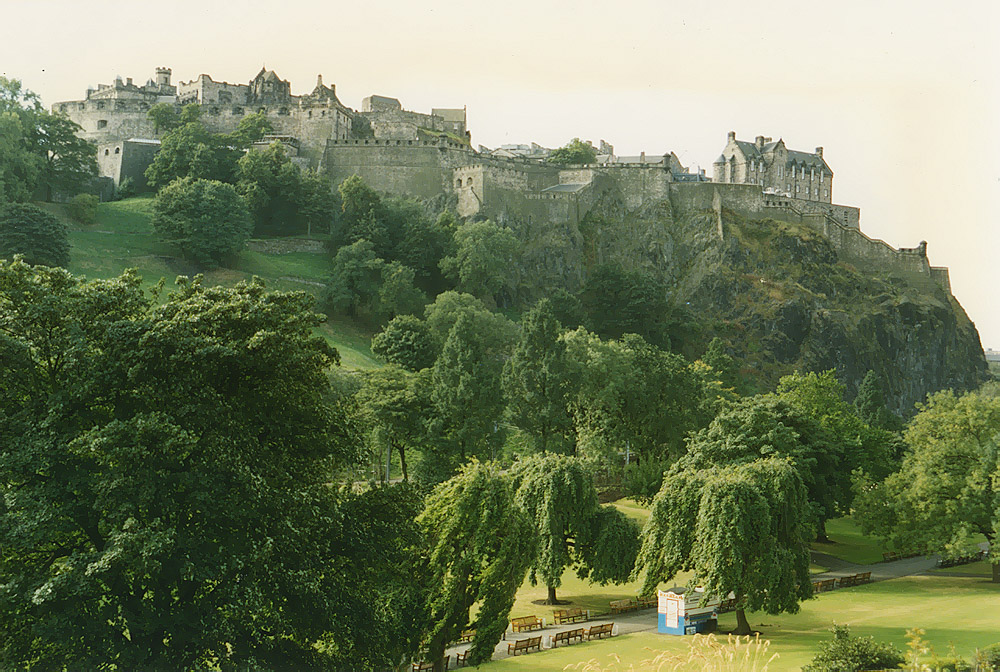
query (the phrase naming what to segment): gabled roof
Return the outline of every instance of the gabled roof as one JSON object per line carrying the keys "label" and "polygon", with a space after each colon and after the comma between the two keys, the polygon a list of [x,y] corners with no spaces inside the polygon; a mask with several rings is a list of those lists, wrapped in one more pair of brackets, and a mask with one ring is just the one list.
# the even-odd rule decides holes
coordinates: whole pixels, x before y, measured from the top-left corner
{"label": "gabled roof", "polygon": [[828,172],[833,173],[823,158],[814,153],[803,152],[794,150],[788,150],[788,164],[804,165],[813,168],[819,168],[824,169]]}
{"label": "gabled roof", "polygon": [[760,158],[761,154],[758,148],[753,142],[736,140],[736,144],[747,159],[755,159]]}

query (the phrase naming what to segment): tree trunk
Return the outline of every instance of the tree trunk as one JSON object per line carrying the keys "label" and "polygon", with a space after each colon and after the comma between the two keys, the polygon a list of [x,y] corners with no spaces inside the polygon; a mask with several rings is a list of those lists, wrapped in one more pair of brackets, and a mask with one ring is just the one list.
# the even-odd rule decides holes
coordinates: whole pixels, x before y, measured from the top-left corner
{"label": "tree trunk", "polygon": [[996,583],[1000,583],[1000,565],[995,562],[991,563],[992,567],[992,582]]}
{"label": "tree trunk", "polygon": [[397,449],[399,453],[400,458],[402,475],[403,481],[408,481],[408,474],[405,456],[405,446],[401,443],[397,445]]}
{"label": "tree trunk", "polygon": [[548,596],[545,604],[554,605],[559,604],[556,594],[556,587],[552,586],[547,587],[548,592]]}
{"label": "tree trunk", "polygon": [[820,523],[817,530],[816,541],[823,543],[828,543],[829,541],[826,530],[826,519],[822,519]]}
{"label": "tree trunk", "polygon": [[732,633],[736,635],[748,635],[752,634],[750,627],[743,608],[736,608],[737,623],[737,627]]}

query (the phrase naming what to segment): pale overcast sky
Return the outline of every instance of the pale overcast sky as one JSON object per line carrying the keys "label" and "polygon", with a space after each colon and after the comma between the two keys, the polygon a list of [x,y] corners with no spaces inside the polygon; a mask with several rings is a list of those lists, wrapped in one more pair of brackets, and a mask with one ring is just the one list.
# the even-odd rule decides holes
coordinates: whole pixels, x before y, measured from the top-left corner
{"label": "pale overcast sky", "polygon": [[852,0],[823,3],[734,0],[575,0],[445,1],[264,2],[59,0],[0,0],[0,71],[39,93],[45,103],[82,98],[88,85],[111,82],[117,74],[144,82],[158,65],[172,67],[174,83],[205,73],[217,80],[248,82],[264,64],[292,83],[293,94],[310,91],[320,73],[345,105],[359,109],[362,97],[375,93],[399,98],[409,110],[466,106],[474,145],[532,141],[555,147],[574,137],[612,142],[619,154],[676,152],[686,165],[699,164],[709,172],[731,129],[747,140],[759,134],[783,139],[790,148],[812,151],[819,145],[835,174],[834,201],[861,207],[863,231],[896,247],[927,241],[931,264],[950,266],[954,292],[980,330],[984,345],[1000,349],[1000,311],[994,298],[1000,285],[997,214],[1000,209],[1000,60],[996,37],[999,3],[985,0],[958,2]]}

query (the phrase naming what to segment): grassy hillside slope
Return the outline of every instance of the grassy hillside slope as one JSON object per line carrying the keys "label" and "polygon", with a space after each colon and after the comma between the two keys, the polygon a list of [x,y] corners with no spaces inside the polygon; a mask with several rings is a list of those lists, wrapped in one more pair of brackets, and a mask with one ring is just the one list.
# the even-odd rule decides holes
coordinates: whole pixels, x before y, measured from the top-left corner
{"label": "grassy hillside slope", "polygon": [[[90,278],[107,278],[116,276],[128,268],[137,268],[145,287],[153,288],[163,277],[165,289],[169,290],[178,275],[196,276],[201,270],[179,258],[176,249],[159,241],[151,228],[152,198],[135,198],[99,204],[97,224],[88,226],[70,225],[71,259],[69,271]],[[263,278],[269,288],[283,291],[302,290],[317,294],[330,270],[329,255],[308,253],[268,254],[244,250],[232,267],[205,272],[205,283],[229,286],[256,276]],[[345,368],[370,368],[379,366],[370,353],[370,335],[349,321],[331,320],[319,329],[321,335],[339,350]]]}

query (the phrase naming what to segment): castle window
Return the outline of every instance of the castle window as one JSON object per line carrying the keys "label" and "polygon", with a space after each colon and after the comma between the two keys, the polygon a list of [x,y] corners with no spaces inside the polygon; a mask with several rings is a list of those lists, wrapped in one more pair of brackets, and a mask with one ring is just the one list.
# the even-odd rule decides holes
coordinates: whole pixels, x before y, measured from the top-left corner
{"label": "castle window", "polygon": [[234,107],[232,111],[233,115],[243,115],[245,110],[241,107]]}
{"label": "castle window", "polygon": [[787,183],[786,184],[786,192],[791,192],[791,184]]}
{"label": "castle window", "polygon": [[801,189],[801,185],[797,184],[794,186],[796,187],[795,190],[796,193],[800,193]]}
{"label": "castle window", "polygon": [[467,186],[469,186],[471,187],[473,183],[473,180],[470,176],[467,181]]}
{"label": "castle window", "polygon": [[815,170],[813,167],[810,171],[810,180],[814,180],[815,178]]}
{"label": "castle window", "polygon": [[103,101],[98,101],[97,105],[97,109],[104,109],[105,105]]}
{"label": "castle window", "polygon": [[820,183],[822,184],[824,181],[824,176],[825,174],[822,170],[820,173]]}
{"label": "castle window", "polygon": [[826,198],[830,195],[829,194],[828,190],[824,189],[824,198]]}
{"label": "castle window", "polygon": [[120,147],[116,147],[114,153],[117,154],[115,155],[120,154]]}
{"label": "castle window", "polygon": [[456,180],[456,187],[458,188],[462,187],[462,182],[461,178],[460,178]]}
{"label": "castle window", "polygon": [[109,149],[105,149],[105,156],[108,156],[110,154],[110,150]]}
{"label": "castle window", "polygon": [[779,166],[778,169],[778,177],[779,179],[783,177],[783,167]]}
{"label": "castle window", "polygon": [[107,127],[107,120],[97,120],[97,127],[98,129],[102,129]]}

